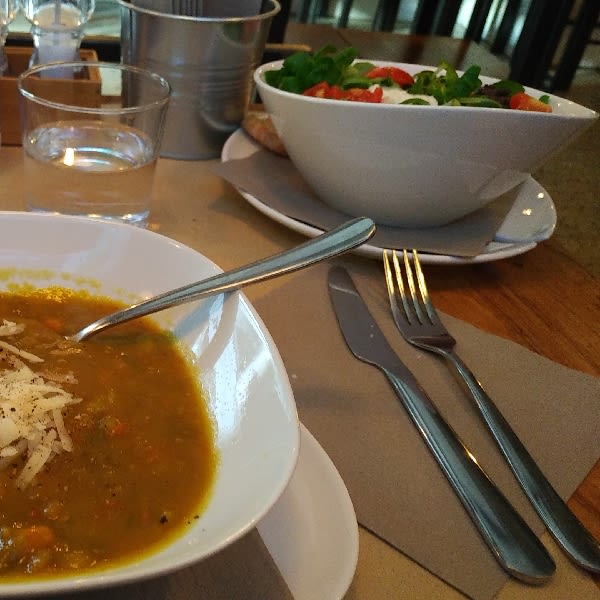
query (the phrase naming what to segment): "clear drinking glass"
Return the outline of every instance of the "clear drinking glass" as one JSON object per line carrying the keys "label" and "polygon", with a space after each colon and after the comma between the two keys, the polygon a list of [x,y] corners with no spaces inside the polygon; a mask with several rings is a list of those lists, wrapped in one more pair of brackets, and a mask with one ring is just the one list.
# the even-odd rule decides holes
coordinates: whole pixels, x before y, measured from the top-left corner
{"label": "clear drinking glass", "polygon": [[[78,61],[38,65],[20,75],[17,82],[20,97],[23,133],[25,202],[28,210],[84,216],[147,226],[155,167],[158,159],[170,94],[169,84],[161,76],[140,68],[112,63]],[[61,75],[60,79],[55,77],[57,70]]]}
{"label": "clear drinking glass", "polygon": [[34,45],[34,49],[30,63],[32,65],[58,61],[78,60],[81,41],[84,27],[93,13],[95,6],[95,0],[21,0],[22,8],[25,16],[31,24],[31,29]]}

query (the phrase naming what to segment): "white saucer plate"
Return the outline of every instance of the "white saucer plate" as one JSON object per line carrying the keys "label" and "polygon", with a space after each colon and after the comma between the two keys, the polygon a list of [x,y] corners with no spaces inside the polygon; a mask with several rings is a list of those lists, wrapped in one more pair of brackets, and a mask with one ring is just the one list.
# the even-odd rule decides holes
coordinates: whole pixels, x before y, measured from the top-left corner
{"label": "white saucer plate", "polygon": [[[534,248],[539,242],[549,238],[553,234],[557,220],[555,206],[548,192],[530,176],[522,185],[512,208],[494,237],[493,241],[488,244],[484,252],[472,258],[465,258],[420,252],[420,261],[425,264],[473,264],[494,261],[522,254]],[[258,198],[242,189],[235,187],[246,201],[264,215],[294,231],[313,238],[323,232],[318,228],[305,224],[277,211],[264,203]],[[223,162],[246,158],[259,150],[261,146],[240,129],[230,135],[223,148],[221,158]],[[363,244],[355,252],[367,257],[381,259],[382,248],[368,244]]]}
{"label": "white saucer plate", "polygon": [[301,424],[300,454],[295,472],[287,488],[269,512],[256,527],[286,582],[295,600],[312,600],[316,598],[334,599],[343,597],[352,582],[358,558],[358,527],[353,506],[344,483],[329,457],[306,428]]}

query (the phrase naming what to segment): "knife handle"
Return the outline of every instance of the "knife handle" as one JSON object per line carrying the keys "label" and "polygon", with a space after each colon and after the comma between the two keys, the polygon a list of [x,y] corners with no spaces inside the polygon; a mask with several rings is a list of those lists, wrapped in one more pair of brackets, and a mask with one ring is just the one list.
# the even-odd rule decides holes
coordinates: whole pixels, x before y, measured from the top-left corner
{"label": "knife handle", "polygon": [[412,385],[396,376],[386,368],[382,368],[400,399],[483,538],[503,568],[513,576],[528,583],[542,584],[554,574],[555,564],[545,548],[536,536],[482,469],[448,424],[437,411],[425,393],[415,381]]}
{"label": "knife handle", "polygon": [[501,413],[471,371],[454,352],[445,352],[444,354],[465,382],[473,397],[489,430],[492,434],[521,486],[539,515],[563,550],[580,566],[594,573],[600,573],[600,546],[556,492]]}

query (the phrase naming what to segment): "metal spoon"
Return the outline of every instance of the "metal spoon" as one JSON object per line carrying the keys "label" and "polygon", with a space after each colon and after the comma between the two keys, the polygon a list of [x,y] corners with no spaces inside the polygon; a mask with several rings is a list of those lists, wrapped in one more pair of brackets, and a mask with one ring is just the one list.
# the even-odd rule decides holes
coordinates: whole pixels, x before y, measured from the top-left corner
{"label": "metal spoon", "polygon": [[368,240],[375,232],[375,226],[372,220],[364,217],[352,220],[326,233],[320,235],[292,249],[247,265],[159,295],[104,317],[86,326],[68,338],[74,341],[79,342],[113,326],[171,307],[215,294],[233,291],[247,285],[272,278],[292,272],[351,250]]}

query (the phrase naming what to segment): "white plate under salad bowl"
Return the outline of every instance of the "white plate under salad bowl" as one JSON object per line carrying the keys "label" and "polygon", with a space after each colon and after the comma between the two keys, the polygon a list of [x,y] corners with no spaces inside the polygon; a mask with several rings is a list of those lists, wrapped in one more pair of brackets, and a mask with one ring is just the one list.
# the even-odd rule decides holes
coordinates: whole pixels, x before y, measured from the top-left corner
{"label": "white plate under salad bowl", "polygon": [[[522,254],[534,248],[539,242],[549,238],[553,234],[557,221],[556,210],[550,194],[530,176],[521,186],[512,208],[494,237],[493,241],[488,244],[484,252],[472,258],[463,258],[442,254],[420,253],[421,262],[425,264],[450,264],[454,265],[480,263],[503,259]],[[240,188],[236,188],[246,201],[266,216],[294,231],[313,238],[323,232],[319,229],[283,214],[251,194]],[[237,130],[227,140],[222,150],[221,158],[223,162],[245,158],[260,150],[261,146],[241,130]],[[354,251],[359,254],[380,260],[382,248],[371,244],[364,244]]]}

